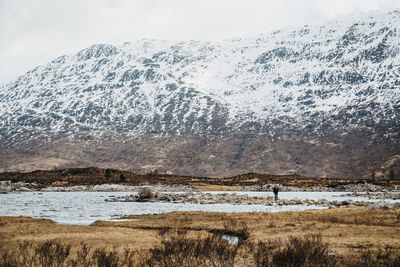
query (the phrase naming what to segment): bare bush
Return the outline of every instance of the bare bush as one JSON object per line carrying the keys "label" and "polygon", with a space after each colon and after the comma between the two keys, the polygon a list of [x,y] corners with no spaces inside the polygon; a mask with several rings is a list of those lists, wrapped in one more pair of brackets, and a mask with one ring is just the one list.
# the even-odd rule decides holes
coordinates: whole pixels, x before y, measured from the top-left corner
{"label": "bare bush", "polygon": [[272,257],[272,262],[274,266],[290,266],[294,267],[309,266],[330,266],[334,265],[334,258],[328,255],[328,247],[327,243],[322,242],[321,235],[309,235],[302,237],[294,237],[290,238],[288,242],[282,247],[273,252]]}
{"label": "bare bush", "polygon": [[234,266],[234,263],[240,244],[230,244],[227,240],[223,239],[221,235],[217,234],[212,234],[205,238],[188,238],[186,231],[178,231],[176,230],[168,233],[163,232],[162,237],[163,239],[160,246],[150,250],[150,254],[146,264],[150,266],[204,266],[227,267]]}
{"label": "bare bush", "polygon": [[32,243],[28,241],[23,241],[18,244],[18,247],[16,251],[14,251],[10,250],[2,254],[2,264],[0,264],[0,266],[10,267],[17,266],[35,266],[36,264],[35,254],[33,252]]}
{"label": "bare bush", "polygon": [[173,230],[175,231],[164,231],[159,235],[161,239],[161,245],[152,249],[151,248],[149,252],[150,254],[146,265],[153,266],[192,266],[197,260],[195,256],[197,246],[196,245],[196,240],[187,238],[185,231]]}
{"label": "bare bush", "polygon": [[377,252],[375,252],[370,249],[364,249],[361,253],[360,258],[354,258],[352,262],[348,263],[349,266],[357,267],[366,266],[380,266],[395,267],[400,266],[400,255],[394,252],[393,246],[387,245],[382,248],[378,248]]}
{"label": "bare bush", "polygon": [[233,267],[234,265],[235,259],[238,253],[238,249],[239,249],[242,243],[234,244],[228,244],[230,243],[219,235],[214,234],[199,242],[198,257],[205,257],[210,264],[207,266],[228,267]]}
{"label": "bare bush", "polygon": [[16,253],[12,251],[7,251],[9,252],[4,252],[2,255],[2,263],[0,266],[9,267],[16,267],[20,266],[19,264],[18,257]]}
{"label": "bare bush", "polygon": [[37,247],[35,251],[36,257],[40,266],[62,266],[66,265],[66,260],[70,253],[71,245],[66,245],[59,243],[56,241],[47,241]]}
{"label": "bare bush", "polygon": [[58,266],[56,267],[68,266],[67,259],[70,253],[71,245],[65,245],[60,243],[56,241],[47,241],[35,247],[33,246],[31,242],[25,241],[18,244],[18,249],[15,251],[10,251],[2,255],[3,262],[1,266],[44,266],[49,267]]}
{"label": "bare bush", "polygon": [[71,260],[70,262],[71,266],[75,267],[76,266],[84,267],[88,267],[92,265],[92,263],[89,255],[90,255],[91,250],[86,243],[82,242],[81,241],[80,247],[77,252],[76,259]]}
{"label": "bare bush", "polygon": [[136,266],[140,266],[142,265],[138,262],[136,262],[137,252],[129,249],[127,248],[125,248],[124,253],[120,262],[121,264],[121,266],[132,267]]}
{"label": "bare bush", "polygon": [[267,246],[265,242],[260,241],[256,244],[252,244],[252,245],[251,249],[254,262],[256,267],[260,267],[269,266],[269,252]]}
{"label": "bare bush", "polygon": [[26,240],[18,244],[18,254],[20,258],[20,263],[24,266],[33,266],[35,262],[35,258],[34,255],[31,250],[32,246],[32,243]]}
{"label": "bare bush", "polygon": [[119,257],[116,251],[113,250],[109,251],[103,248],[99,249],[96,249],[93,253],[92,258],[92,262],[93,266],[104,267],[118,267],[119,265]]}
{"label": "bare bush", "polygon": [[149,199],[153,197],[154,197],[154,193],[153,192],[150,188],[146,187],[143,188],[139,190],[141,191],[138,192],[138,196],[140,200]]}

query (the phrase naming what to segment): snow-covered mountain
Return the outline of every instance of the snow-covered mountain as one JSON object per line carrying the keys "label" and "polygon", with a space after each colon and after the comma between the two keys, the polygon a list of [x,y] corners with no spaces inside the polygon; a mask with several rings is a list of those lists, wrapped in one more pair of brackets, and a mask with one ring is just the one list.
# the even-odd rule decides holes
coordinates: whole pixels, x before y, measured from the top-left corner
{"label": "snow-covered mountain", "polygon": [[[0,87],[0,154],[0,170],[28,169],[40,166],[47,168],[74,165],[110,165],[114,167],[145,170],[158,169],[189,174],[212,175],[226,175],[247,171],[283,173],[292,172],[322,176],[367,175],[382,168],[397,168],[400,155],[400,10],[377,12],[343,17],[325,24],[285,29],[246,39],[232,39],[214,43],[197,41],[182,42],[145,40],[120,45],[96,44],[75,54],[62,56],[45,65],[37,67],[10,83]],[[375,153],[380,156],[369,157],[364,153]],[[34,160],[42,162],[38,165],[32,164]]]}

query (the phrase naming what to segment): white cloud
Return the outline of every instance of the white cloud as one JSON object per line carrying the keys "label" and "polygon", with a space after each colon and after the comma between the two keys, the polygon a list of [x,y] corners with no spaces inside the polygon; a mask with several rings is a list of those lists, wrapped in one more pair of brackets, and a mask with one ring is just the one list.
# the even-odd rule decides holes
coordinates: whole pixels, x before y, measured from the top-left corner
{"label": "white cloud", "polygon": [[133,41],[144,38],[186,40],[190,39],[211,40],[219,40],[235,37],[255,35],[285,26],[308,24],[355,12],[365,12],[377,9],[400,8],[400,0],[237,0],[75,0],[0,0],[0,83],[8,82],[39,64],[43,64],[60,55],[74,52],[96,43],[107,43],[118,44],[128,41]]}

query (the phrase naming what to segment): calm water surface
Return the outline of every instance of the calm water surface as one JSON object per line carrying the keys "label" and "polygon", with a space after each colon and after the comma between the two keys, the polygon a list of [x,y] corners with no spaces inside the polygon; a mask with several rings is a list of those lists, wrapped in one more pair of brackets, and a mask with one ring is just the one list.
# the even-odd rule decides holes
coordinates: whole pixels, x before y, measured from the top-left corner
{"label": "calm water surface", "polygon": [[[320,206],[294,205],[288,206],[276,206],[237,204],[203,204],[181,203],[143,202],[107,202],[104,200],[114,196],[123,196],[130,195],[136,192],[20,192],[22,193],[0,194],[0,216],[28,216],[38,218],[47,218],[63,224],[79,224],[86,225],[98,220],[115,220],[124,215],[154,214],[178,211],[242,212],[267,212],[290,211],[312,209],[323,209],[328,207]],[[358,200],[361,198],[347,197],[336,197],[343,193],[337,192],[295,192],[281,192],[279,195],[281,199],[312,199],[316,200],[320,199],[337,200],[341,201],[347,199]],[[252,196],[272,196],[273,194],[269,192],[235,192],[239,194],[246,194]],[[211,192],[214,194],[227,192]]]}

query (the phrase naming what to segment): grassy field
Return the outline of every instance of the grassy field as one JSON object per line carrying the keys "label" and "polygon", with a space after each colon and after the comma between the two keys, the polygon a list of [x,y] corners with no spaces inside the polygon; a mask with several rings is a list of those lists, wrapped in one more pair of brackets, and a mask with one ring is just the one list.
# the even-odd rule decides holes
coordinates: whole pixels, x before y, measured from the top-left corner
{"label": "grassy field", "polygon": [[[235,214],[195,212],[178,212],[155,215],[130,216],[131,221],[112,222],[98,221],[89,226],[75,226],[58,224],[48,220],[23,217],[0,217],[0,255],[7,258],[11,258],[15,250],[19,256],[25,244],[27,253],[41,252],[39,248],[47,241],[67,247],[71,246],[69,253],[65,260],[72,266],[73,260],[79,258],[83,242],[91,249],[88,254],[93,259],[111,260],[113,254],[119,265],[129,266],[127,258],[130,251],[132,266],[185,266],[185,259],[188,267],[201,258],[203,262],[195,263],[211,266],[214,259],[222,264],[214,266],[285,266],[281,261],[279,265],[279,258],[289,259],[294,257],[296,262],[300,262],[299,258],[308,255],[308,262],[301,266],[311,266],[314,259],[316,266],[321,266],[321,261],[330,266],[339,266],[343,265],[362,266],[369,265],[395,266],[400,263],[400,210],[365,210],[362,206],[310,211],[270,213],[239,213]],[[230,244],[220,237],[226,233],[240,237],[239,245]],[[214,251],[221,251],[221,255],[213,255]],[[195,257],[201,250],[202,256]],[[316,252],[309,255],[310,251]],[[228,262],[228,258],[234,259]],[[286,266],[297,266],[288,264]]]}

